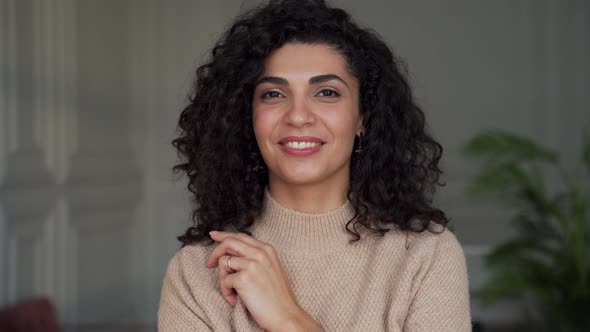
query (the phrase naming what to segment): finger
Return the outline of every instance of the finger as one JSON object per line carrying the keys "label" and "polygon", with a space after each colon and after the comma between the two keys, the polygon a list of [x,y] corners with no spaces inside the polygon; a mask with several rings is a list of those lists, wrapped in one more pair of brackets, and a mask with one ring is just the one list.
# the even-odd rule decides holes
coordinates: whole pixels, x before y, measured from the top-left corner
{"label": "finger", "polygon": [[[218,262],[219,270],[223,270],[231,274],[231,273],[235,273],[241,270],[242,269],[242,265],[240,263],[241,260],[245,259],[245,258],[237,256],[226,255],[219,257]],[[231,262],[230,260],[231,257]]]}
{"label": "finger", "polygon": [[219,264],[224,267],[219,269],[220,288],[222,296],[226,301],[232,305],[236,304],[238,295],[233,282],[233,278],[227,279],[232,275],[238,274],[235,271],[241,269],[243,263],[245,259],[240,257],[234,256],[231,257],[231,268],[235,272],[231,272],[227,267],[227,261],[231,256],[222,256],[219,260]]}
{"label": "finger", "polygon": [[263,248],[268,243],[265,243],[254,238],[244,233],[238,232],[223,232],[215,231],[211,233],[211,237],[215,240],[217,241],[218,240],[223,241],[226,237],[230,236],[235,237],[250,245],[254,247]]}
{"label": "finger", "polygon": [[[276,251],[272,245],[268,243],[258,240],[244,233],[238,232],[221,232],[215,231],[211,232],[211,236],[214,240],[218,241],[222,241],[228,237],[235,237],[252,246],[258,248],[263,252],[265,252],[272,262],[276,263],[278,259],[277,258]],[[261,255],[259,258],[263,258]]]}
{"label": "finger", "polygon": [[[237,287],[238,279],[238,273],[228,273],[226,269],[220,269],[220,277],[219,277],[222,296],[226,301],[232,305],[235,305],[237,302],[237,298],[239,295],[236,290],[238,286]],[[231,261],[232,267],[233,267],[235,261],[239,261],[234,256]],[[243,257],[239,259],[244,260]]]}
{"label": "finger", "polygon": [[[237,239],[232,237],[227,237],[224,241],[217,245],[211,252],[206,262],[206,267],[211,268],[218,266],[218,260],[224,255],[240,256],[243,255],[243,247],[239,245],[240,244],[231,246],[234,241],[241,241]],[[236,247],[242,248],[240,253]]]}
{"label": "finger", "polygon": [[206,267],[212,268],[218,266],[218,261],[220,257],[224,255],[228,255],[244,257],[251,259],[259,258],[262,254],[258,248],[253,247],[234,237],[229,236],[225,238],[222,243],[217,246],[211,253],[206,263]]}

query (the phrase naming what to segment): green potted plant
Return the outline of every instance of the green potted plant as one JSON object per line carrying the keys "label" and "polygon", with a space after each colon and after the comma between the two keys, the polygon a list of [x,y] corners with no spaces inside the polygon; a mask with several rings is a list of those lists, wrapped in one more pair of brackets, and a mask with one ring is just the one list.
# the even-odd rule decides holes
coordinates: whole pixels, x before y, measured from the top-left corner
{"label": "green potted plant", "polygon": [[[491,275],[480,291],[484,303],[493,303],[503,299],[518,297],[528,299],[533,305],[533,309],[526,316],[526,325],[532,331],[590,331],[590,135],[585,135],[582,147],[581,160],[576,169],[568,173],[563,166],[557,153],[527,138],[499,130],[488,130],[474,137],[465,144],[462,151],[465,156],[482,160],[484,166],[467,188],[469,194],[496,194],[495,199],[508,205],[514,212],[511,222],[516,229],[516,235],[493,248],[484,259]],[[548,174],[556,174],[560,188],[548,188],[546,179]]]}

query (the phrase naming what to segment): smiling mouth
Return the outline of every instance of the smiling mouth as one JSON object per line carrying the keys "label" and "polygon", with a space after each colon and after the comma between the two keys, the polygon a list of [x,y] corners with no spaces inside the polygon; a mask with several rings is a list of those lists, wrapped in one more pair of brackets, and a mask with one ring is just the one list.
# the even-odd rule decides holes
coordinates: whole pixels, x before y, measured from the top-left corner
{"label": "smiling mouth", "polygon": [[324,144],[326,144],[322,142],[287,142],[283,143],[278,143],[281,145],[288,148],[293,149],[302,150],[306,149],[310,149],[318,147]]}

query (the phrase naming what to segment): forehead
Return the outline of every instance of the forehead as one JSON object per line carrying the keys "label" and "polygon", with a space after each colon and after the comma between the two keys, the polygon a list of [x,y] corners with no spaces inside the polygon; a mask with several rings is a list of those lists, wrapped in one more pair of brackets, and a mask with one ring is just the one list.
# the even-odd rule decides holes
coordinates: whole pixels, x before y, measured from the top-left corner
{"label": "forehead", "polygon": [[288,43],[271,53],[265,60],[265,74],[272,74],[278,76],[284,76],[295,73],[306,76],[310,76],[329,73],[341,75],[348,75],[347,77],[351,78],[345,59],[340,53],[331,47],[325,44],[316,44]]}

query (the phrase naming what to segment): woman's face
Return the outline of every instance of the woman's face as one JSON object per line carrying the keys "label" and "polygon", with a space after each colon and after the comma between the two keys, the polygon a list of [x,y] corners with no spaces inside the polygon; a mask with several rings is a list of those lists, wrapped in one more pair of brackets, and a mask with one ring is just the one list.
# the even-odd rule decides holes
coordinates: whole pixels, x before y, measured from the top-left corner
{"label": "woman's face", "polygon": [[269,181],[280,181],[293,184],[316,184],[324,182],[348,181],[350,160],[355,136],[363,130],[358,107],[358,83],[355,77],[348,71],[344,57],[337,51],[324,44],[314,44],[288,43],[271,53],[265,60],[265,71],[257,82],[253,97],[253,126],[257,142],[269,172]]}

